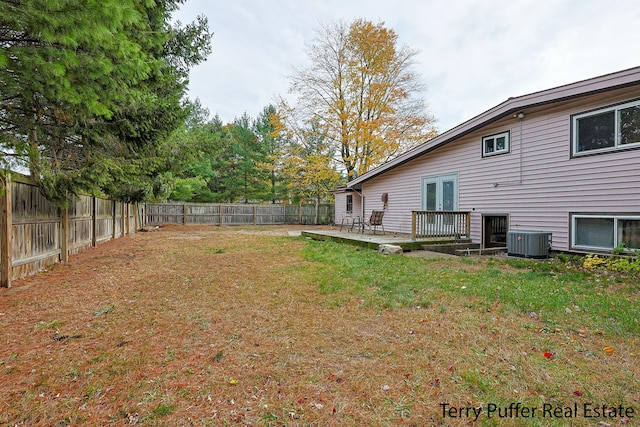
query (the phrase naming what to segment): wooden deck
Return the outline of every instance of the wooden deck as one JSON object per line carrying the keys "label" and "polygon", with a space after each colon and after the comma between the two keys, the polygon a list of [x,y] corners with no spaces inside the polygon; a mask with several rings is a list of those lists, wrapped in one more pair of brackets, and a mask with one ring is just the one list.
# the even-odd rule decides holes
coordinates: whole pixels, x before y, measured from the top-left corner
{"label": "wooden deck", "polygon": [[402,247],[404,251],[412,251],[421,250],[423,245],[432,244],[445,244],[466,242],[470,243],[471,239],[460,239],[456,240],[451,238],[420,238],[412,239],[410,235],[405,235],[389,233],[383,234],[379,231],[375,234],[368,231],[364,233],[343,231],[339,231],[339,227],[335,229],[323,229],[302,231],[301,234],[315,240],[327,240],[375,249],[378,249],[379,245],[384,244],[392,244]]}

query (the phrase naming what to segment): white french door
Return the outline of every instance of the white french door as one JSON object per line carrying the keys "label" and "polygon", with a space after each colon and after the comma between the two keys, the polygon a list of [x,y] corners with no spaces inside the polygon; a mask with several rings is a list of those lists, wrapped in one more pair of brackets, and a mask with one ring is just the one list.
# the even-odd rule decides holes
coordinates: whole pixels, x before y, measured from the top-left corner
{"label": "white french door", "polygon": [[455,174],[424,178],[422,178],[422,209],[434,211],[455,211],[458,207],[458,176]]}
{"label": "white french door", "polygon": [[[428,177],[422,178],[422,209],[428,211],[456,211],[458,208],[458,178],[457,174],[451,174],[432,177]],[[435,216],[428,215],[429,228],[433,227],[435,230],[444,231],[449,227],[453,226],[453,216],[433,215]]]}

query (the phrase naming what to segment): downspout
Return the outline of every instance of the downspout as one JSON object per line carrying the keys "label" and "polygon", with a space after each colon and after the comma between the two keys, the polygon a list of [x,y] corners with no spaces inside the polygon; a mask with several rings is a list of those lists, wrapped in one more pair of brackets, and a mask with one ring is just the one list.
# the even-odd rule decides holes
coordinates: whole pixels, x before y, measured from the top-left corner
{"label": "downspout", "polygon": [[524,113],[521,112],[516,115],[520,122],[519,139],[519,147],[520,151],[519,158],[519,184],[523,184],[523,142],[522,144],[523,139],[522,134]]}
{"label": "downspout", "polygon": [[354,188],[352,190],[361,197],[361,209],[362,219],[364,222],[365,218],[365,198],[363,194]]}

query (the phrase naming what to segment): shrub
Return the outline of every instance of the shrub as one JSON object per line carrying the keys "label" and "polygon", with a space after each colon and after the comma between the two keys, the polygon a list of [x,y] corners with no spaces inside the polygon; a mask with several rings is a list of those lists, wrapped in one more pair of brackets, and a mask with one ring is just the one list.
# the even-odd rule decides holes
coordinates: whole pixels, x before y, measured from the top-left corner
{"label": "shrub", "polygon": [[629,273],[640,272],[640,257],[636,256],[631,257],[627,256],[613,257],[604,257],[593,254],[589,254],[582,258],[582,266],[586,269],[604,269],[612,271]]}
{"label": "shrub", "polygon": [[605,263],[605,259],[597,255],[591,254],[585,256],[582,260],[582,264],[584,268],[589,269],[594,269],[601,268]]}

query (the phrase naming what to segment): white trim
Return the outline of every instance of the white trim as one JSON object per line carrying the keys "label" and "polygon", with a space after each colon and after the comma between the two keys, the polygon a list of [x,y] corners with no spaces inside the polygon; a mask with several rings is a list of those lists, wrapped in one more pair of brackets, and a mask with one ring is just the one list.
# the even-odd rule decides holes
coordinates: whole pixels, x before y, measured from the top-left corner
{"label": "white trim", "polygon": [[347,187],[352,188],[358,187],[367,181],[396,167],[453,141],[475,130],[501,118],[510,116],[514,113],[535,106],[545,105],[568,99],[581,97],[604,91],[613,90],[624,86],[640,84],[640,66],[624,70],[530,94],[508,99],[502,103],[472,118],[410,150],[401,154],[392,160],[377,167],[347,183]]}
{"label": "white trim", "polygon": [[[622,242],[618,242],[618,224],[619,220],[636,220],[640,221],[640,216],[632,215],[622,215],[608,214],[604,215],[592,214],[573,214],[571,217],[571,246],[573,249],[594,250],[604,250],[609,251],[617,247]],[[576,244],[576,220],[580,218],[586,218],[609,219],[613,219],[613,247],[604,247],[581,245]],[[640,249],[640,248],[632,248],[635,249]]]}
{"label": "white trim", "polygon": [[[489,135],[482,137],[482,157],[488,157],[508,153],[510,150],[510,135],[509,131],[505,131],[497,134]],[[497,139],[504,136],[505,140],[505,144],[504,148],[498,150],[494,145],[494,151],[487,151],[486,143],[491,139],[493,139],[493,143],[497,146]]]}

